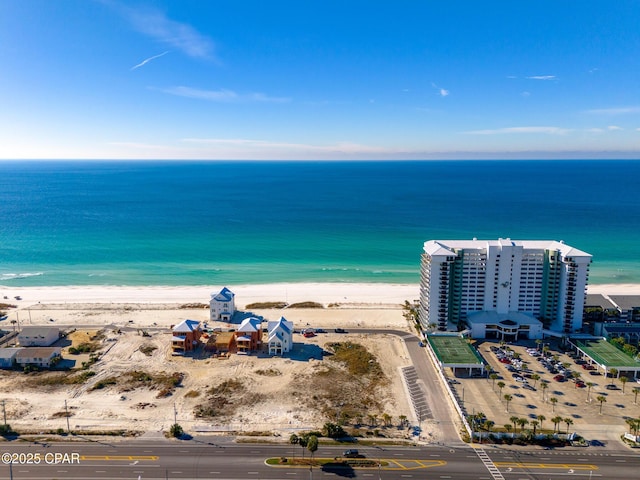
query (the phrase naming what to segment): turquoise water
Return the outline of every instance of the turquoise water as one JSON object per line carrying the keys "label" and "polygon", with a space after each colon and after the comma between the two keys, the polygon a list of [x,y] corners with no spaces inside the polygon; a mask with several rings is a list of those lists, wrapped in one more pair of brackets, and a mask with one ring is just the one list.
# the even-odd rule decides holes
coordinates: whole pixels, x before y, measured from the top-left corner
{"label": "turquoise water", "polygon": [[0,162],[0,284],[15,286],[77,285],[198,285],[284,282],[361,282],[418,283],[421,246],[428,239],[478,238],[557,239],[594,255],[590,283],[640,283],[640,197],[636,179],[640,178],[640,161],[446,161],[412,162]]}

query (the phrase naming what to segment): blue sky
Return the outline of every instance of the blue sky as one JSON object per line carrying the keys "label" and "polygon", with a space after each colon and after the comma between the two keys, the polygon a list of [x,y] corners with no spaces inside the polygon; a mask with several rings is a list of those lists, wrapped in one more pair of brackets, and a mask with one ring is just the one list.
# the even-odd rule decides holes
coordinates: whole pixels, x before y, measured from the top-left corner
{"label": "blue sky", "polygon": [[233,1],[3,0],[0,4],[0,158],[233,159],[629,158],[640,158],[640,1],[416,1]]}

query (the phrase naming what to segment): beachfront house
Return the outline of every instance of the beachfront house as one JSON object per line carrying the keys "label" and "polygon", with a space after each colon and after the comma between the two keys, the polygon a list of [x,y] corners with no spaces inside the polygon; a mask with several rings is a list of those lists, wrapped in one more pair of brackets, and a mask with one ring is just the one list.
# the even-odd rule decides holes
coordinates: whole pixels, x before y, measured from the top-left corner
{"label": "beachfront house", "polygon": [[236,337],[237,353],[249,353],[258,349],[262,343],[262,322],[259,318],[251,317],[243,320],[236,332]]}
{"label": "beachfront house", "polygon": [[225,286],[220,292],[211,294],[210,307],[210,317],[211,321],[220,321],[229,322],[232,318],[235,312],[235,307],[234,300],[235,294]]}
{"label": "beachfront house", "polygon": [[200,338],[203,332],[198,321],[187,319],[172,328],[172,355],[182,355],[196,348],[200,342]]}
{"label": "beachfront house", "polygon": [[267,325],[268,335],[268,351],[270,355],[281,355],[290,351],[292,347],[293,341],[292,342],[294,326],[293,328],[293,322],[286,320],[283,316],[277,321],[269,321]]}
{"label": "beachfront house", "polygon": [[23,349],[20,348],[0,348],[0,369],[10,369],[14,367],[16,363],[16,356],[19,351]]}
{"label": "beachfront house", "polygon": [[61,349],[57,347],[31,347],[29,348],[23,348],[18,351],[15,356],[16,364],[23,367],[32,366],[43,368],[50,368],[59,362],[61,358]]}
{"label": "beachfront house", "polygon": [[48,347],[57,341],[60,337],[60,332],[58,327],[28,326],[23,328],[18,335],[18,341],[21,347]]}

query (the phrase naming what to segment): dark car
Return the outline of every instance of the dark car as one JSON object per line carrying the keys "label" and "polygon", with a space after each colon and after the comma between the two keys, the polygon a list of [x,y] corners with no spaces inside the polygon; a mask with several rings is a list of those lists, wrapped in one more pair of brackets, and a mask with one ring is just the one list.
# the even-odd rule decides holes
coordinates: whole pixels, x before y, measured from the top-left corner
{"label": "dark car", "polygon": [[348,332],[344,329],[340,328],[336,328],[334,331],[336,332],[334,333],[346,333]]}
{"label": "dark car", "polygon": [[350,449],[343,452],[343,457],[350,458],[360,458],[364,456],[362,455],[361,455],[357,449]]}

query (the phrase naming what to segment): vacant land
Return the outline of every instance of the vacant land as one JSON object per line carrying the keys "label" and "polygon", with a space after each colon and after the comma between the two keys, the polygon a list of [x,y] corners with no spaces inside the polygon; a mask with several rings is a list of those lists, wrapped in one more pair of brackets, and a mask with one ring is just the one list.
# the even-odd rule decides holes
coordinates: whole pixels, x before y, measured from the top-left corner
{"label": "vacant land", "polygon": [[[12,395],[5,395],[8,424],[18,431],[54,431],[67,425],[77,431],[133,430],[139,432],[167,430],[176,418],[187,432],[204,431],[250,431],[285,432],[320,428],[325,422],[338,420],[364,424],[362,433],[378,429],[381,434],[405,436],[406,431],[385,427],[384,423],[398,424],[400,415],[412,416],[397,369],[409,364],[403,341],[394,335],[334,334],[333,326],[352,326],[365,321],[367,317],[385,319],[380,327],[407,328],[400,310],[360,310],[299,309],[286,311],[297,325],[325,326],[328,332],[309,339],[295,333],[293,351],[283,358],[269,356],[263,353],[216,358],[201,349],[190,357],[174,357],[170,351],[171,334],[165,318],[169,313],[176,319],[208,314],[207,310],[142,310],[117,305],[119,323],[114,324],[114,312],[107,309],[103,319],[100,310],[68,310],[75,317],[87,323],[61,341],[64,359],[74,367],[73,371],[30,373],[0,371],[0,389]],[[97,326],[91,329],[89,321]]]}

